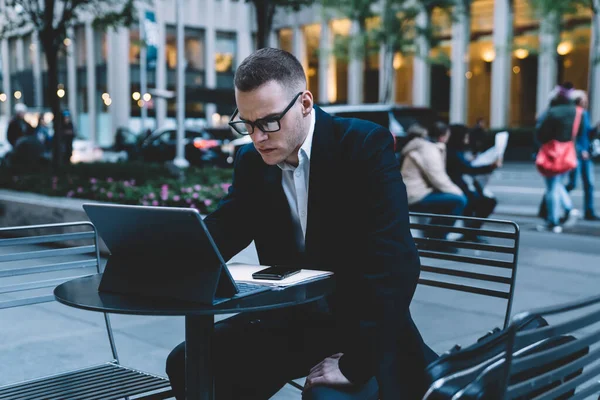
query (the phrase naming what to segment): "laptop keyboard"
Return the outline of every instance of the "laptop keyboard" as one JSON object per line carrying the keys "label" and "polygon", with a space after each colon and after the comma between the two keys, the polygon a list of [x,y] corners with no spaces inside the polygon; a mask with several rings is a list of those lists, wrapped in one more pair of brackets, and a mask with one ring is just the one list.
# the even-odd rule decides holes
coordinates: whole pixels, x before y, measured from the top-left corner
{"label": "laptop keyboard", "polygon": [[236,295],[239,296],[249,292],[253,292],[264,288],[264,286],[262,285],[252,284],[240,282],[236,282],[236,284],[240,292]]}

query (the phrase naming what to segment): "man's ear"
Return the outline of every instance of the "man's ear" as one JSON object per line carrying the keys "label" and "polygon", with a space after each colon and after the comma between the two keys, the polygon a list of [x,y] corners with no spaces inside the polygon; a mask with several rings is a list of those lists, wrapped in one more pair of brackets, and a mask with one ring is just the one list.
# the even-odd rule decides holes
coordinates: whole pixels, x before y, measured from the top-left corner
{"label": "man's ear", "polygon": [[306,90],[301,96],[301,100],[303,108],[303,115],[308,115],[311,111],[313,107],[314,103],[313,95],[310,91]]}

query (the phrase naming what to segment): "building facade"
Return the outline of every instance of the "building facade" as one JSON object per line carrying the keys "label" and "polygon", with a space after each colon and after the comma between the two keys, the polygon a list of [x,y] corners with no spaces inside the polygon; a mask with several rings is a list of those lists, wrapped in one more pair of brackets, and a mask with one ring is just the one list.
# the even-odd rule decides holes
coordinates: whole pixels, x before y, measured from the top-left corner
{"label": "building facade", "polygon": [[[435,27],[436,45],[433,49],[423,44],[420,55],[393,54],[392,102],[433,107],[451,122],[473,123],[479,118],[489,121],[493,128],[534,125],[536,115],[547,106],[547,94],[557,82],[570,81],[578,88],[589,90],[590,77],[594,77],[595,64],[589,64],[593,21],[591,12],[584,10],[565,18],[562,30],[553,34],[543,27],[550,22],[537,19],[524,0],[473,0],[469,15],[456,10],[454,19],[439,10],[418,16],[417,23]],[[8,118],[15,102],[23,102],[30,106],[42,108],[47,105],[46,97],[50,91],[60,91],[64,108],[72,112],[80,135],[91,139],[103,146],[111,146],[117,127],[128,127],[134,131],[142,130],[140,118],[142,104],[149,110],[145,128],[161,127],[174,122],[176,102],[141,93],[140,55],[141,51],[138,25],[105,31],[94,28],[90,19],[75,26],[70,30],[60,57],[59,88],[47,88],[45,61],[36,35],[25,31],[0,40],[0,118]],[[233,110],[233,75],[240,62],[255,49],[255,17],[252,5],[240,0],[185,0],[184,24],[186,104],[186,121],[214,125],[224,124]],[[385,80],[382,54],[369,54],[364,61],[336,58],[332,49],[337,36],[353,35],[358,27],[347,19],[317,5],[295,12],[280,10],[276,16],[269,44],[292,52],[305,66],[309,88],[320,104],[377,102]],[[153,5],[158,35],[157,61],[147,69],[148,88],[175,90],[177,57],[174,0],[155,0]],[[600,120],[600,100],[592,108],[593,121]],[[6,134],[0,125],[0,140]],[[379,23],[375,17],[369,24]],[[215,95],[220,89],[225,95]]]}

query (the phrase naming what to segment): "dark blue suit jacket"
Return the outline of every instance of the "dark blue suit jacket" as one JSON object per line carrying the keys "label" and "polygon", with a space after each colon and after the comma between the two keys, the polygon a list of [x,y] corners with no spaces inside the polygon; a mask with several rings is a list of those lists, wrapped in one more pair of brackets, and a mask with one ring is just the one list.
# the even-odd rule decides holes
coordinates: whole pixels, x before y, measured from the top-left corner
{"label": "dark blue suit jacket", "polygon": [[301,258],[317,268],[335,271],[336,291],[328,300],[328,305],[342,334],[340,338],[344,349],[340,364],[341,371],[352,382],[361,383],[377,375],[382,399],[419,398],[423,390],[423,369],[435,355],[424,343],[410,316],[409,306],[415,290],[420,270],[418,254],[409,230],[407,195],[393,150],[393,139],[389,131],[373,123],[356,119],[335,118],[315,107],[316,121],[311,152],[306,243],[306,255],[299,255],[296,249],[289,206],[282,188],[282,172],[279,167],[266,165],[251,143],[238,152],[235,163],[233,184],[217,210],[204,220],[224,257],[229,259],[254,241],[261,264],[267,265],[293,263]]}

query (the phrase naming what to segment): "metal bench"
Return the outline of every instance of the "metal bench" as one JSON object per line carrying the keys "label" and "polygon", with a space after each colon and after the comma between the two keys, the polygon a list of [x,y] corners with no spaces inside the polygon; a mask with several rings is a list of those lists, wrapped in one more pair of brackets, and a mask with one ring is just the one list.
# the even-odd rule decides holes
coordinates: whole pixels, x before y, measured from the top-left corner
{"label": "metal bench", "polygon": [[[534,398],[538,400],[563,399],[599,399],[600,387],[600,295],[582,300],[522,313],[515,316],[509,330],[506,361],[501,381],[505,399],[515,399]],[[563,335],[568,335],[575,338],[540,352],[520,357],[516,353],[519,349],[540,341],[559,337]],[[518,322],[533,316],[541,316],[550,322],[549,326],[529,331],[517,331]]]}
{"label": "metal bench", "polygon": [[[520,232],[517,224],[510,221],[416,213],[410,213],[411,219],[410,229],[421,233],[414,239],[419,252],[421,263],[421,274],[419,280],[419,285],[435,287],[500,299],[506,303],[504,311],[504,329],[509,324],[513,298],[519,246]],[[464,236],[468,240],[448,240],[449,235]],[[482,228],[471,228],[475,223],[483,223]],[[434,220],[435,224],[422,222],[425,220]],[[476,236],[484,243],[472,240]]]}
{"label": "metal bench", "polygon": [[[44,225],[0,228],[0,310],[20,306],[35,306],[39,304],[54,301],[53,288],[66,281],[78,277],[100,272],[100,264],[97,232],[90,222],[78,222]],[[57,399],[119,399],[123,398],[164,399],[172,396],[168,379],[122,366],[119,361],[108,314],[104,314],[104,322],[113,358],[104,363],[76,370],[68,371],[36,379],[0,386],[0,400]],[[48,274],[61,276],[44,278]],[[0,333],[4,324],[0,323]]]}

